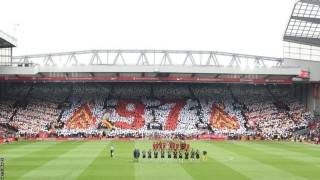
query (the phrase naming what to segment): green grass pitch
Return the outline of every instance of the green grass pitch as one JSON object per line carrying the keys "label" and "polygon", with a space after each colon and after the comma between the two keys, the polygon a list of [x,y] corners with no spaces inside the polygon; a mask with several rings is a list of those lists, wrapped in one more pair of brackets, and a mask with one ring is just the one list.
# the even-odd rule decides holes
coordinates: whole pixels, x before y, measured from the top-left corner
{"label": "green grass pitch", "polygon": [[[199,160],[193,162],[189,161],[180,162],[176,160],[162,159],[141,160],[137,163],[133,163],[133,152],[134,147],[141,149],[150,149],[152,145],[152,141],[136,140],[138,141],[77,141],[55,142],[18,142],[0,145],[0,157],[5,157],[5,180],[16,179],[45,180],[50,179],[61,180],[59,179],[110,180],[216,180],[244,180],[248,179],[263,180],[305,180],[309,179],[316,180],[320,180],[320,146],[308,144],[285,142],[267,142],[261,141],[251,142],[229,141],[218,142],[208,141],[190,141],[192,148],[197,148],[208,152],[208,161],[202,162]],[[116,156],[113,160],[109,158],[109,148],[112,143],[115,147]]]}

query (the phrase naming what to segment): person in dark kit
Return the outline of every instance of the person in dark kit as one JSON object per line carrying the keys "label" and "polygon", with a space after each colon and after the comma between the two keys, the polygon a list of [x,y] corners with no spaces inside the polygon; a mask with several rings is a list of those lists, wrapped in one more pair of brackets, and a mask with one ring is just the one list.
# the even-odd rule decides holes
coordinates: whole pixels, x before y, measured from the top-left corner
{"label": "person in dark kit", "polygon": [[183,151],[181,149],[178,154],[179,160],[180,161],[183,163]]}
{"label": "person in dark kit", "polygon": [[150,149],[148,152],[148,159],[151,159],[152,157],[152,153]]}
{"label": "person in dark kit", "polygon": [[165,151],[163,150],[161,150],[161,158],[163,159],[165,156]]}
{"label": "person in dark kit", "polygon": [[134,157],[134,161],[137,162],[138,162],[138,161],[140,154],[139,150],[138,149],[134,149],[133,155]]}
{"label": "person in dark kit", "polygon": [[177,159],[177,154],[178,154],[176,150],[173,152],[173,155],[174,159]]}
{"label": "person in dark kit", "polygon": [[189,158],[189,151],[186,150],[185,153],[185,159],[188,160]]}
{"label": "person in dark kit", "polygon": [[183,154],[181,150],[179,152],[179,159],[182,159],[183,158]]}
{"label": "person in dark kit", "polygon": [[146,157],[146,151],[144,149],[142,152],[142,158],[145,159]]}
{"label": "person in dark kit", "polygon": [[167,154],[168,152],[168,156],[167,156],[170,160],[171,158],[171,154],[172,156],[171,151],[172,150],[168,150]]}
{"label": "person in dark kit", "polygon": [[200,159],[200,154],[199,150],[196,150],[195,156],[196,154],[196,159]]}
{"label": "person in dark kit", "polygon": [[157,159],[158,157],[158,151],[154,151],[154,158]]}
{"label": "person in dark kit", "polygon": [[191,159],[194,160],[195,158],[195,152],[192,148],[191,153]]}
{"label": "person in dark kit", "polygon": [[137,155],[137,149],[134,149],[133,153],[134,161],[136,161]]}
{"label": "person in dark kit", "polygon": [[208,157],[207,159],[207,151],[203,151],[203,155],[202,159],[203,161],[207,161]]}

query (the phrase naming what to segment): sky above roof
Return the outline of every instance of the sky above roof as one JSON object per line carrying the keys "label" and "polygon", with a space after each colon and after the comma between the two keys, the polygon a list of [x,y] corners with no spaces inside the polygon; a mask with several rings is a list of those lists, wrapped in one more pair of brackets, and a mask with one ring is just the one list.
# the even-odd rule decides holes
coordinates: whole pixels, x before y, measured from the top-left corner
{"label": "sky above roof", "polygon": [[282,37],[296,0],[164,0],[55,0],[30,0],[26,1],[12,0],[1,0],[0,5],[0,29],[18,38],[18,46],[14,51],[14,55],[21,55],[68,51],[99,49],[159,49],[182,50],[211,50],[270,56],[283,57],[283,47]]}

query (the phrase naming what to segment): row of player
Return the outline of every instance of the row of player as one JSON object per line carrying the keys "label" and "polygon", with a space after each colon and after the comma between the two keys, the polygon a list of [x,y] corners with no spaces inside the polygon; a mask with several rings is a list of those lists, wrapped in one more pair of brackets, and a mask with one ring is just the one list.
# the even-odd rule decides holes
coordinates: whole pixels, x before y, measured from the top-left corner
{"label": "row of player", "polygon": [[193,160],[197,159],[201,159],[200,158],[201,155],[203,160],[207,160],[207,151],[202,151],[202,156],[197,148],[196,150],[192,149],[190,150],[192,151],[186,150],[170,150],[152,151],[151,149],[147,151],[146,150],[142,150],[141,155],[140,154],[140,150],[138,149],[134,149],[133,154],[135,160],[138,160],[140,157],[141,156],[142,159],[156,159],[160,158],[163,159],[167,157],[169,159],[173,158],[174,159],[189,159],[189,158]]}

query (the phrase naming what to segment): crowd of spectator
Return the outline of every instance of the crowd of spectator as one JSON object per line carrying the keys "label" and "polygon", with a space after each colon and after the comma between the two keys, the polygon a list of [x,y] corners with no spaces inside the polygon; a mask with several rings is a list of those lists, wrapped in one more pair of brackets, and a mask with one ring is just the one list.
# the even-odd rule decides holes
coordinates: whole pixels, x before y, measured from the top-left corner
{"label": "crowd of spectator", "polygon": [[0,90],[0,124],[7,124],[12,116],[13,116],[14,110],[14,106],[16,102],[17,101],[21,100],[27,93],[30,87],[30,85],[28,84],[2,84]]}
{"label": "crowd of spectator", "polygon": [[12,119],[9,123],[14,128],[18,129],[20,134],[31,134],[35,135],[43,131],[47,131],[52,128],[52,125],[56,122],[61,111],[58,106],[64,101],[70,90],[70,85],[58,84],[53,84],[39,83],[32,86],[28,95],[24,100],[22,104],[16,108],[16,112]]}
{"label": "crowd of spectator", "polygon": [[44,131],[54,130],[59,136],[67,136],[88,135],[113,137],[132,136],[160,136],[164,137],[181,136],[195,136],[206,133],[230,135],[258,133],[267,137],[276,134],[283,135],[307,126],[312,119],[311,113],[306,110],[304,105],[295,98],[290,90],[289,86],[273,87],[262,85],[235,85],[213,84],[149,84],[117,83],[112,84],[98,83],[36,83],[34,84],[12,84],[14,91],[1,90],[0,107],[0,123],[6,123],[17,129],[20,134],[37,134]]}
{"label": "crowd of spectator", "polygon": [[315,121],[310,123],[309,126],[308,138],[313,141],[314,141],[318,144],[320,144],[320,118],[316,120]]}
{"label": "crowd of spectator", "polygon": [[303,105],[290,93],[288,86],[281,87],[275,86],[247,86],[242,85],[238,86],[232,86],[231,88],[234,95],[237,101],[241,102],[240,107],[241,107],[246,119],[246,125],[248,128],[250,130],[261,133],[263,136],[270,137],[276,134],[283,135],[293,131],[300,128],[306,127],[308,123],[312,118],[311,113],[307,111]]}
{"label": "crowd of spectator", "polygon": [[1,100],[0,103],[0,125],[1,123],[5,124],[3,123],[8,123],[8,120],[12,117],[13,113],[13,109],[14,101],[12,100]]}

